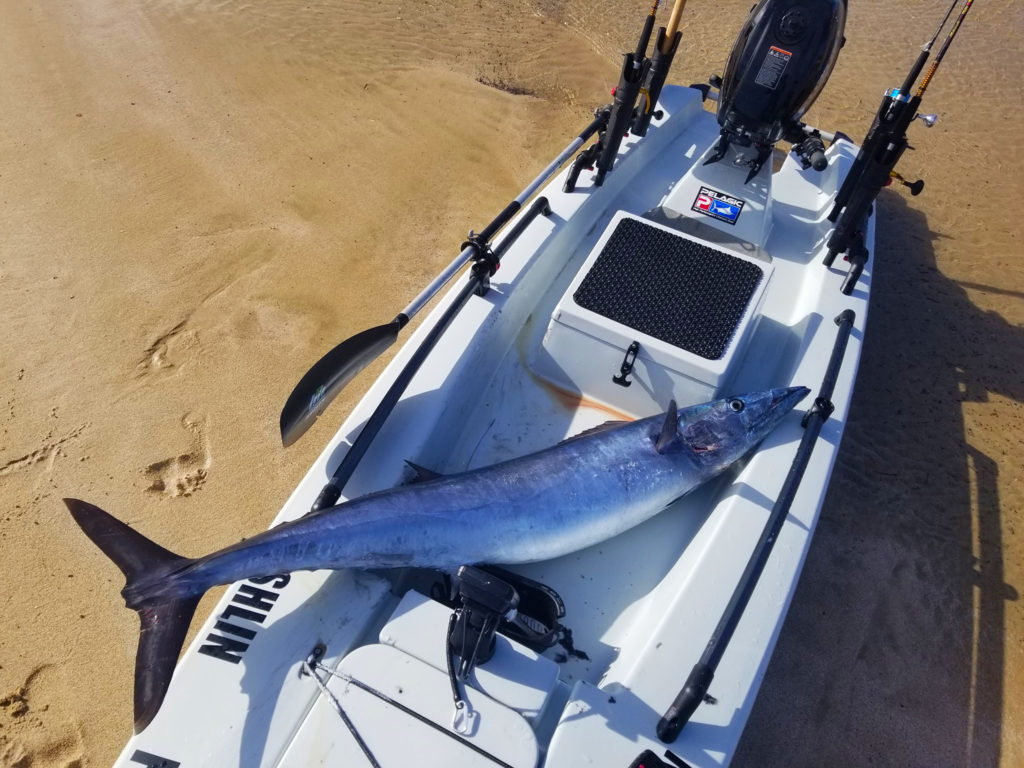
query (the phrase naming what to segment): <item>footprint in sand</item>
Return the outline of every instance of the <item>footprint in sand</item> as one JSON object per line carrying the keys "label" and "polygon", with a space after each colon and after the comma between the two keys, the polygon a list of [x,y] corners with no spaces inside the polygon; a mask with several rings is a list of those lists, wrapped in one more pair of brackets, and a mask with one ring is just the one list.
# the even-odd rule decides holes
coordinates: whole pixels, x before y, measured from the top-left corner
{"label": "footprint in sand", "polygon": [[[0,478],[44,462],[46,472],[52,472],[57,456],[67,456],[66,445],[80,436],[88,425],[84,424],[75,428],[60,438],[55,438],[52,431],[43,436],[40,447],[28,453],[0,463]],[[6,768],[1,762],[0,768]]]}
{"label": "footprint in sand", "polygon": [[84,747],[80,724],[60,705],[62,694],[57,669],[49,665],[42,665],[33,670],[22,685],[15,690],[0,694],[0,767],[5,768],[82,768],[84,757]]}
{"label": "footprint in sand", "polygon": [[146,349],[136,365],[136,377],[140,378],[161,373],[165,374],[180,368],[194,356],[199,344],[198,331],[186,328],[189,318],[186,318],[169,330],[155,338]]}
{"label": "footprint in sand", "polygon": [[151,482],[146,491],[173,497],[189,496],[200,489],[205,482],[212,460],[208,435],[209,419],[191,414],[186,414],[182,419],[182,425],[191,435],[191,446],[188,452],[149,465],[142,471]]}

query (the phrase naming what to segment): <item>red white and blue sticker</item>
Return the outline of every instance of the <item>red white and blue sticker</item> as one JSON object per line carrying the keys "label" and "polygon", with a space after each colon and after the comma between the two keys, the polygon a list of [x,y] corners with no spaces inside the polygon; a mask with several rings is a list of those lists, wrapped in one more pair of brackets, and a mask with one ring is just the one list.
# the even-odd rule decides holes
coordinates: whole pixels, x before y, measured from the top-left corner
{"label": "red white and blue sticker", "polygon": [[692,206],[692,210],[734,226],[746,202],[715,190],[702,186]]}

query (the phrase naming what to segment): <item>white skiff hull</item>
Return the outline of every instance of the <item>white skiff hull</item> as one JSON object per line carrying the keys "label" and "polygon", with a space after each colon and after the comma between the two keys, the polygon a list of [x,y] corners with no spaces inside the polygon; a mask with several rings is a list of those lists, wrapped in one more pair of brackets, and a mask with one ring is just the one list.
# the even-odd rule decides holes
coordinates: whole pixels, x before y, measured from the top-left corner
{"label": "white skiff hull", "polygon": [[[614,170],[600,189],[590,188],[586,172],[573,194],[562,193],[562,175],[545,189],[553,215],[535,220],[506,254],[486,296],[470,300],[415,378],[345,489],[343,500],[408,480],[405,458],[442,472],[482,466],[544,447],[611,418],[650,416],[693,382],[685,374],[665,385],[656,350],[641,359],[619,401],[611,381],[626,350],[604,338],[561,365],[563,381],[543,365],[555,310],[618,211],[639,218],[690,194],[700,158],[719,131],[694,89],[666,88],[659,103],[665,114],[643,139],[627,138]],[[654,729],[707,643],[757,540],[801,439],[800,413],[794,413],[742,467],[688,497],[644,525],[589,550],[516,570],[556,589],[564,599],[575,646],[589,658],[548,659],[511,645],[495,672],[478,670],[481,710],[480,744],[509,765],[627,766],[645,747],[663,753]],[[326,648],[324,664],[360,670],[444,727],[450,727],[451,699],[442,663],[447,612],[403,590],[395,573],[315,572],[231,586],[180,661],[163,708],[144,733],[131,739],[116,765],[359,766],[367,760],[312,680],[299,674],[301,663],[317,644]],[[834,317],[848,308],[857,314],[848,349],[832,399],[836,410],[826,424],[771,557],[710,689],[717,703],[702,705],[671,749],[691,766],[726,765],[734,751],[762,680],[811,540],[846,421],[863,336],[871,281],[870,262],[852,296],[839,292],[845,271],[822,266],[831,201],[857,150],[841,140],[829,149],[826,172],[802,171],[791,157],[771,180],[770,200],[758,203],[755,178],[748,207],[732,230],[711,219],[702,223],[726,237],[755,244],[747,250],[728,244],[738,256],[764,265],[766,275],[729,371],[704,386],[724,394],[803,385],[817,392],[835,339]],[[383,766],[494,765],[491,761],[336,680],[331,685]],[[338,431],[274,521],[303,516],[392,381],[461,286],[460,280],[412,336]]]}

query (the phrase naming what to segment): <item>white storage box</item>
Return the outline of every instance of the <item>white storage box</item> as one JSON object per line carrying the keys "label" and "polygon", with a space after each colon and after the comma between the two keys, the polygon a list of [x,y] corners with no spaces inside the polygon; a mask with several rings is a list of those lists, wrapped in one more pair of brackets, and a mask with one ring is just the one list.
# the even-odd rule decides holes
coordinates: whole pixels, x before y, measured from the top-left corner
{"label": "white storage box", "polygon": [[[712,399],[725,387],[755,326],[758,310],[773,269],[769,263],[711,246],[663,225],[622,211],[615,215],[553,312],[541,347],[530,364],[536,373],[559,387],[640,418],[664,410],[672,397],[682,406]],[[632,343],[640,344],[627,388],[614,382]]]}

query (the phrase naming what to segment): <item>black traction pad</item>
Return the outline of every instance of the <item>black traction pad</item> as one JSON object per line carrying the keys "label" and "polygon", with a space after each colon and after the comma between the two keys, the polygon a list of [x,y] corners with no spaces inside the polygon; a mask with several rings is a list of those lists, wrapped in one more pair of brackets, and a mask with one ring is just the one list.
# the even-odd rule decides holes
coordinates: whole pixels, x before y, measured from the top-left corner
{"label": "black traction pad", "polygon": [[720,359],[725,352],[763,275],[757,265],[635,219],[627,218],[620,221],[573,297],[578,305],[616,322],[710,360]]}

